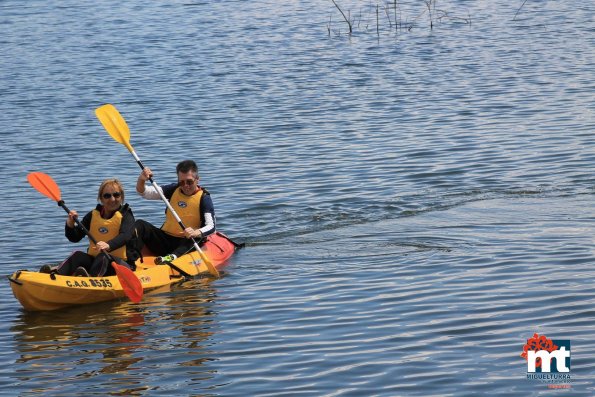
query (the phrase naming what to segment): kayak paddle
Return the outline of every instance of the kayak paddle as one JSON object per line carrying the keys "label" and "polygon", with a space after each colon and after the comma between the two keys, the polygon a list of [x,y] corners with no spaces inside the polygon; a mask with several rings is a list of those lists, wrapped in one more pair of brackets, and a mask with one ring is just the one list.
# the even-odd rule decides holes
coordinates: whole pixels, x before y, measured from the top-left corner
{"label": "kayak paddle", "polygon": [[[110,104],[105,104],[95,110],[95,114],[111,137],[116,141],[126,146],[135,159],[142,171],[145,167],[129,142],[130,138],[130,133],[129,128],[125,120],[114,106]],[[185,230],[186,228],[182,221],[169,202],[161,190],[153,179],[148,178],[159,195],[182,229]],[[219,277],[219,273],[212,263],[204,253],[198,244],[196,239],[192,238],[194,246],[212,276]]]}
{"label": "kayak paddle", "polygon": [[[143,289],[140,281],[131,270],[124,266],[117,264],[112,256],[106,252],[106,254],[111,261],[113,267],[125,293],[132,302],[137,303],[141,301],[143,293]],[[55,181],[48,175],[40,172],[32,172],[27,175],[27,179],[31,186],[44,195],[53,200],[68,213],[71,213],[61,198],[61,193],[59,188]],[[76,224],[80,227],[92,242],[96,244],[97,242],[86,228],[82,224],[77,217],[75,220]]]}

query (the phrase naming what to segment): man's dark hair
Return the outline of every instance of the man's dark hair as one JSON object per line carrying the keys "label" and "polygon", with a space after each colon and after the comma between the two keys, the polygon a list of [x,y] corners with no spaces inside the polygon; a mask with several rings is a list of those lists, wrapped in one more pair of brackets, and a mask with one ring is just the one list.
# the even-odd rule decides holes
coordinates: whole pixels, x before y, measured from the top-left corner
{"label": "man's dark hair", "polygon": [[178,164],[176,168],[176,173],[181,173],[179,172],[186,173],[190,171],[193,171],[196,175],[198,178],[198,168],[196,164],[193,160],[185,160],[178,163]]}

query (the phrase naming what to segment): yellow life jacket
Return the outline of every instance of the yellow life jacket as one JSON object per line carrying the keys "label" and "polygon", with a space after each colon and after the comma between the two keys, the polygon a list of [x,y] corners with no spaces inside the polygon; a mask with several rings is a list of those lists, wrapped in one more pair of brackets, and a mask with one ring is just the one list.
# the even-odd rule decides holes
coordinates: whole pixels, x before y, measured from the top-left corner
{"label": "yellow life jacket", "polygon": [[[200,204],[203,193],[202,188],[196,193],[191,196],[188,196],[182,193],[182,192],[179,186],[174,192],[170,200],[169,200],[172,207],[181,219],[184,226],[193,228],[194,229],[200,228],[201,222]],[[166,210],[166,219],[161,228],[163,231],[172,236],[179,237],[184,237],[184,232],[175,218],[169,209]]]}
{"label": "yellow life jacket", "polygon": [[[102,241],[107,242],[115,237],[119,234],[123,216],[120,211],[116,211],[112,218],[108,219],[104,219],[98,210],[94,209],[92,213],[91,221],[89,231],[90,233],[96,241]],[[126,260],[126,245],[109,252],[113,256]],[[89,247],[87,253],[95,257],[101,252],[95,247],[95,244],[90,241]]]}

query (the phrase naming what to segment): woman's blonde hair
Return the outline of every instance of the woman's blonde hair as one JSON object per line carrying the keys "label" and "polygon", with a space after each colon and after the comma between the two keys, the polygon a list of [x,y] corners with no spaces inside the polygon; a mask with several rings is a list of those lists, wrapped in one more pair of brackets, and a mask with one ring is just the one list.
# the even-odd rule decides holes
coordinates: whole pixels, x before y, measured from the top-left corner
{"label": "woman's blonde hair", "polygon": [[99,188],[98,192],[97,201],[101,201],[102,196],[103,192],[108,185],[115,187],[116,190],[121,193],[121,199],[123,203],[125,198],[125,193],[123,187],[121,183],[118,179],[112,178],[111,179],[107,179],[102,182]]}

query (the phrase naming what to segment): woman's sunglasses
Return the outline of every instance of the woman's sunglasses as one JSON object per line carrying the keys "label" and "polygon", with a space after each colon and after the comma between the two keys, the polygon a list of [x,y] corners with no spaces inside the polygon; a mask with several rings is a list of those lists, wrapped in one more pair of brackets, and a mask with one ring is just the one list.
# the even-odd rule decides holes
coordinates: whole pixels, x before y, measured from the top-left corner
{"label": "woman's sunglasses", "polygon": [[110,199],[112,196],[116,199],[120,198],[122,194],[119,192],[116,192],[112,193],[104,193],[102,194],[102,198],[108,200],[106,199]]}

